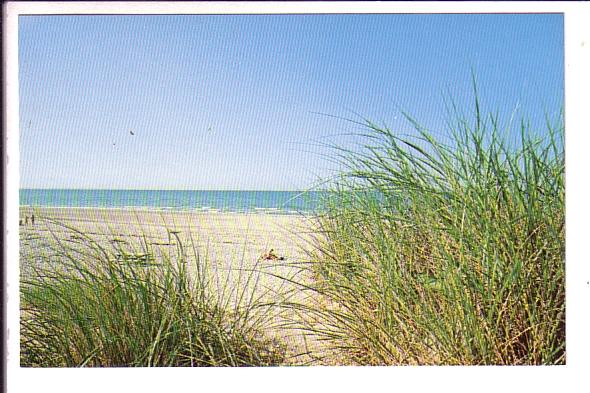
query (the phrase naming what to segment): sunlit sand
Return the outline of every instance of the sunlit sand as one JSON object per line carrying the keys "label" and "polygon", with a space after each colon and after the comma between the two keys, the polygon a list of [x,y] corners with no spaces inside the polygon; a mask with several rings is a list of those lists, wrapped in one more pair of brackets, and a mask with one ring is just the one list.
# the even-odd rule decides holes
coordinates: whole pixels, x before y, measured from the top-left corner
{"label": "sunlit sand", "polygon": [[[314,217],[293,214],[287,215],[263,213],[243,213],[172,211],[141,209],[59,208],[41,208],[21,207],[20,212],[23,223],[20,227],[21,255],[34,252],[36,244],[43,240],[57,239],[61,241],[76,242],[76,237],[67,227],[74,228],[84,236],[88,236],[105,248],[119,241],[139,255],[145,255],[145,244],[149,245],[151,252],[176,255],[178,239],[188,254],[197,254],[203,263],[207,263],[213,278],[220,290],[229,293],[248,285],[250,290],[255,287],[261,301],[276,301],[283,298],[287,301],[308,302],[317,300],[307,298],[292,281],[305,282],[308,278],[301,272],[301,266],[309,260],[308,251],[310,246]],[[267,333],[287,346],[292,363],[310,362],[311,357],[295,355],[315,350],[313,337],[303,338],[303,332],[293,329],[277,328],[282,324],[293,321],[295,310],[276,308],[276,328]],[[268,259],[263,257],[271,251],[278,259]],[[248,280],[248,276],[253,270],[255,274]],[[27,266],[21,266],[21,270],[27,271]],[[30,260],[35,258],[21,258],[21,260]]]}

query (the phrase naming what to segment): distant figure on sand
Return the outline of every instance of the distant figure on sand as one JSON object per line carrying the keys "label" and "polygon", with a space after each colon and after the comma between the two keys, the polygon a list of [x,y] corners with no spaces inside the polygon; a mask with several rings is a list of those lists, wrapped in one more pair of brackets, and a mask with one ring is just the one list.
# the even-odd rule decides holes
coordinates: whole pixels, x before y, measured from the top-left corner
{"label": "distant figure on sand", "polygon": [[28,225],[29,221],[29,217],[27,216],[25,216],[25,226]]}
{"label": "distant figure on sand", "polygon": [[34,225],[35,223],[35,217],[33,213],[31,216],[31,224]]}
{"label": "distant figure on sand", "polygon": [[284,260],[285,258],[281,256],[282,257],[277,256],[273,249],[270,249],[270,251],[266,253],[261,256],[261,259],[266,260]]}

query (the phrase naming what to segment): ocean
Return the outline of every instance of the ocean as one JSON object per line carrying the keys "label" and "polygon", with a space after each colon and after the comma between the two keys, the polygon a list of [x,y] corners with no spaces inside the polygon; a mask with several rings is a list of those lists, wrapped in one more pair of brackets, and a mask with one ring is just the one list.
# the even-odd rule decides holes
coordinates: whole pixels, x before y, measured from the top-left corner
{"label": "ocean", "polygon": [[20,189],[19,198],[21,206],[46,207],[60,207],[83,208],[87,207],[104,208],[137,208],[163,210],[189,210],[249,213],[306,214],[317,212],[324,192],[320,191],[229,191],[175,190],[118,190],[96,189]]}

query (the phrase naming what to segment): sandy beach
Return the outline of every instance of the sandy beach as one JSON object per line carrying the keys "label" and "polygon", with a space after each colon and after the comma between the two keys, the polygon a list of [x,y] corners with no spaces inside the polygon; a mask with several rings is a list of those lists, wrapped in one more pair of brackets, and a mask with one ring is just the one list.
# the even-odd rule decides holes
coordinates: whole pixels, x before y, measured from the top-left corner
{"label": "sandy beach", "polygon": [[[151,244],[159,245],[171,243],[170,233],[177,234],[184,245],[194,243],[217,265],[239,256],[246,261],[254,261],[265,252],[272,248],[288,261],[301,261],[306,258],[301,246],[309,240],[310,223],[314,219],[309,216],[260,213],[237,213],[170,211],[141,209],[64,208],[41,208],[21,207],[20,214],[23,223],[20,227],[22,235],[33,233],[41,235],[51,229],[46,225],[55,221],[75,228],[81,232],[109,241],[118,236],[146,237]],[[63,228],[52,226],[52,231],[62,232]],[[30,218],[34,215],[34,225]]]}
{"label": "sandy beach", "polygon": [[[20,217],[23,223],[20,227],[21,261],[32,260],[23,256],[36,251],[38,243],[53,238],[74,242],[76,237],[65,226],[72,227],[104,246],[118,242],[131,250],[139,250],[147,242],[155,252],[176,256],[178,241],[193,255],[195,250],[200,257],[206,257],[214,281],[218,288],[243,289],[247,281],[251,287],[255,281],[261,299],[275,300],[285,297],[292,301],[308,301],[298,287],[277,277],[286,277],[299,281],[309,279],[303,277],[300,266],[308,260],[306,250],[312,237],[310,231],[314,220],[312,216],[270,214],[266,213],[236,213],[144,210],[138,209],[48,208],[20,207]],[[275,320],[277,328],[267,332],[288,346],[287,353],[291,355],[307,352],[315,345],[312,338],[304,338],[301,332],[291,329],[279,329],[278,326],[293,321],[293,311],[281,309],[276,312]],[[271,249],[284,260],[261,260],[260,256]],[[298,364],[309,362],[309,356],[294,357],[291,362]],[[246,280],[248,274],[255,274],[250,281]],[[21,263],[21,272],[28,268]]]}

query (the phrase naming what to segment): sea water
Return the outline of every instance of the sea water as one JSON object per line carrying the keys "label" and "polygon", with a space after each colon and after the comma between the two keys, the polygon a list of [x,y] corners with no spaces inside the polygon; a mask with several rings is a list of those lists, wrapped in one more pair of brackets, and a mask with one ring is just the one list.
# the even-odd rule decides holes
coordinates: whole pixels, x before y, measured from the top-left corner
{"label": "sea water", "polygon": [[315,213],[319,207],[324,191],[226,191],[196,190],[118,190],[96,189],[20,189],[19,196],[21,206],[46,207],[65,207],[82,208],[86,207],[101,208],[135,208],[177,210],[195,210],[229,212],[293,214],[300,213]]}

